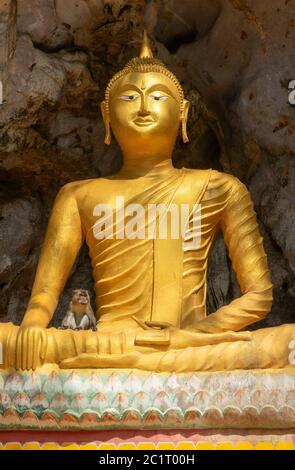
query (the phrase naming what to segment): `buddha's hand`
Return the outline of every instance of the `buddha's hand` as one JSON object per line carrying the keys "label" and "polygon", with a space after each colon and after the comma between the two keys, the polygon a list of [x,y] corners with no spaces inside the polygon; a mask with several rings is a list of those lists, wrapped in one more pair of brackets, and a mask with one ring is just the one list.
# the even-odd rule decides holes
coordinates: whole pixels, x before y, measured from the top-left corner
{"label": "buddha's hand", "polygon": [[15,365],[16,369],[28,370],[31,369],[35,370],[39,366],[44,362],[47,346],[47,337],[45,328],[37,326],[20,326],[17,336],[16,341],[16,363]]}

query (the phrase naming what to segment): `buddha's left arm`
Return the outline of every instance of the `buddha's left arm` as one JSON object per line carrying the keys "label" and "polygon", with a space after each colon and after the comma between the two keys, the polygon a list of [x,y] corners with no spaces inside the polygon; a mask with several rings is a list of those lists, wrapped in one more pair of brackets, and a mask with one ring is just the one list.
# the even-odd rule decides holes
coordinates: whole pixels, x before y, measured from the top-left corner
{"label": "buddha's left arm", "polygon": [[205,332],[237,331],[264,318],[271,309],[272,301],[272,285],[262,238],[259,231],[255,213],[249,192],[245,186],[237,178],[232,178],[232,187],[230,196],[221,218],[221,227],[232,264],[243,295],[233,301],[228,305],[222,307],[198,323],[197,330]]}
{"label": "buddha's left arm", "polygon": [[22,323],[23,327],[35,325],[46,327],[51,320],[66,282],[83,242],[83,233],[80,215],[72,184],[70,183],[61,188],[55,200],[48,225],[42,251],[40,257],[29,304]]}

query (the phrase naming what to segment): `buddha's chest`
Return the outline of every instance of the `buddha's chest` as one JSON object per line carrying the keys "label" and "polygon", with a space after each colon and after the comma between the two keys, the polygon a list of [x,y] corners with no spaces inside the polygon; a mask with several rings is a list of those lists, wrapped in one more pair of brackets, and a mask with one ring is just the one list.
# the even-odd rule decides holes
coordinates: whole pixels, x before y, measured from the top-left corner
{"label": "buddha's chest", "polygon": [[[93,191],[89,191],[80,202],[79,207],[80,214],[84,231],[89,236],[91,232],[94,237],[99,239],[115,233],[119,230],[120,234],[120,238],[123,236],[128,238],[128,233],[140,230],[139,238],[150,237],[152,228],[157,220],[161,219],[166,224],[170,224],[170,226],[161,229],[170,231],[181,234],[181,229],[188,220],[192,208],[192,204],[185,204],[186,200],[192,199],[188,191],[187,198],[185,193],[186,189],[182,189],[183,194],[181,203],[174,200],[174,195],[177,188],[178,181],[171,182],[171,181],[166,182],[161,180],[157,181],[130,181],[119,184],[117,181],[102,185]],[[143,235],[142,229],[145,229],[145,234]]]}
{"label": "buddha's chest", "polygon": [[[87,189],[84,194],[80,195],[78,203],[83,229],[88,245],[93,246],[99,241],[99,246],[103,245],[103,239],[110,245],[110,240],[120,240],[124,239],[135,240],[151,239],[158,236],[166,239],[182,238],[186,240],[186,252],[191,248],[196,250],[206,244],[207,239],[212,239],[212,234],[215,230],[222,216],[222,212],[226,201],[222,202],[222,194],[213,194],[210,185],[202,192],[194,180],[185,180],[182,176],[174,175],[171,177],[122,181],[114,180],[101,180],[96,184]],[[195,241],[190,244],[193,236]],[[218,204],[215,203],[218,196]]]}

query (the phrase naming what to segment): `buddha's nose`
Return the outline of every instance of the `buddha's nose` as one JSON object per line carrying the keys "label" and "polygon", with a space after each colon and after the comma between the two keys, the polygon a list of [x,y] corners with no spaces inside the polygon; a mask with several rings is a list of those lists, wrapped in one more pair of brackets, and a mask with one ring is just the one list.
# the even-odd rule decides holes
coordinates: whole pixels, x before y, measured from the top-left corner
{"label": "buddha's nose", "polygon": [[146,116],[150,114],[149,110],[144,107],[141,107],[138,112],[138,115],[142,117]]}
{"label": "buddha's nose", "polygon": [[147,107],[146,99],[143,97],[142,96],[140,108],[138,111],[138,115],[142,117],[149,115],[150,113]]}

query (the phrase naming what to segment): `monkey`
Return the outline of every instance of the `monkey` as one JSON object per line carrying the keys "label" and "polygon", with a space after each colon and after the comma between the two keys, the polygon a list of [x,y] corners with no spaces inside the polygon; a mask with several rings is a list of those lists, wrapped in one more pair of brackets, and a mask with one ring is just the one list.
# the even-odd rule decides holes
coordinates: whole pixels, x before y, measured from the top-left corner
{"label": "monkey", "polygon": [[92,308],[90,303],[90,299],[89,292],[84,289],[76,289],[71,293],[73,294],[72,299],[68,307],[67,312],[62,322],[60,329],[87,330],[85,329],[91,329],[96,332],[96,319]]}

